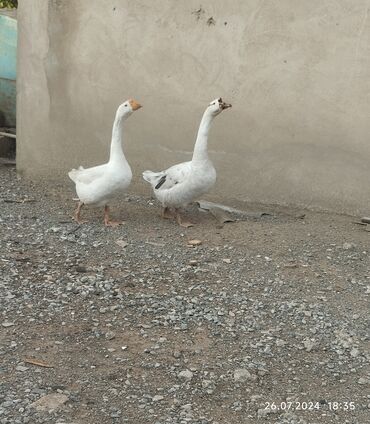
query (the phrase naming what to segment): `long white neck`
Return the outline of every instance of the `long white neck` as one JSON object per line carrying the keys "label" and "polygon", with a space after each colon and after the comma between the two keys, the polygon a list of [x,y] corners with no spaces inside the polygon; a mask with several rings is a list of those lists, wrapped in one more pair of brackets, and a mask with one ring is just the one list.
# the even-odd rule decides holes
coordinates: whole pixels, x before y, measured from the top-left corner
{"label": "long white neck", "polygon": [[110,150],[110,155],[109,162],[114,162],[118,161],[126,160],[122,149],[123,133],[123,125],[124,119],[122,116],[116,115],[115,119],[113,124],[112,135]]}
{"label": "long white neck", "polygon": [[208,155],[207,146],[208,136],[211,124],[213,120],[214,116],[206,110],[202,118],[198,131],[193,154],[192,161],[201,161],[208,160]]}

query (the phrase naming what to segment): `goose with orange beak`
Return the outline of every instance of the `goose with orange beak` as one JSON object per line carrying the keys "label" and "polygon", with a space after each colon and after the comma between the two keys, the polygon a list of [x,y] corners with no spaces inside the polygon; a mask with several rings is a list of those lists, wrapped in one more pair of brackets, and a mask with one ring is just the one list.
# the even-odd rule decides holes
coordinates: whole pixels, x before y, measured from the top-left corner
{"label": "goose with orange beak", "polygon": [[80,224],[87,221],[81,220],[81,210],[84,205],[92,205],[98,207],[104,207],[104,224],[107,226],[117,226],[123,222],[117,221],[112,221],[109,216],[109,202],[113,198],[120,192],[124,191],[130,184],[132,177],[132,172],[130,167],[122,150],[124,121],[142,106],[137,101],[130,99],[123,103],[118,107],[113,125],[109,161],[105,164],[85,169],[81,166],[77,169],[72,169],[68,174],[70,178],[75,184],[79,202],[76,210],[74,216],[75,221]]}
{"label": "goose with orange beak", "polygon": [[194,148],[193,156],[191,161],[180,163],[160,172],[145,171],[143,174],[143,179],[150,183],[156,197],[161,203],[163,207],[162,218],[170,218],[174,215],[179,225],[186,227],[193,226],[191,222],[184,220],[180,214],[180,208],[199,198],[203,194],[207,193],[214,184],[216,180],[216,171],[208,155],[207,146],[209,131],[214,118],[224,110],[232,106],[219,98],[211,102],[207,107],[203,115],[199,128]]}

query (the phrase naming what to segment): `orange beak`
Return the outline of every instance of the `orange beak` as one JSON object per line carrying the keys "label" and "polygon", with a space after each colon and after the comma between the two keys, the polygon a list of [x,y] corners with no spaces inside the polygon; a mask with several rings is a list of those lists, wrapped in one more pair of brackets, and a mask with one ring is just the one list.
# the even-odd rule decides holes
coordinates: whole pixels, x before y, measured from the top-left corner
{"label": "orange beak", "polygon": [[134,111],[142,107],[138,102],[133,99],[130,99],[129,102],[131,106],[133,111]]}

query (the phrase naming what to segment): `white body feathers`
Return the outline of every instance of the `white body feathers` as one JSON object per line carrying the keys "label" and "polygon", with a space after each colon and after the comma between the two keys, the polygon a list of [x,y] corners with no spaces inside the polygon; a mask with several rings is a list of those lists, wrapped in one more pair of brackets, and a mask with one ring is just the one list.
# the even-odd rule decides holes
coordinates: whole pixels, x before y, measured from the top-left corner
{"label": "white body feathers", "polygon": [[76,192],[80,201],[84,204],[98,206],[104,206],[119,192],[128,188],[132,178],[132,172],[123,152],[122,147],[122,139],[123,123],[125,119],[132,114],[133,110],[130,101],[121,104],[117,111],[113,126],[109,161],[105,164],[85,169],[81,166],[77,169],[72,169],[68,174],[71,180],[75,182],[76,188]]}
{"label": "white body feathers", "polygon": [[127,161],[122,161],[122,163],[111,163],[109,162],[103,165],[85,169],[80,166],[79,169],[72,169],[68,174],[71,179],[76,183],[76,192],[78,197],[81,202],[88,205],[101,206],[107,205],[112,198],[117,194],[117,192],[125,190],[130,184],[132,177],[131,169]]}
{"label": "white body feathers", "polygon": [[216,171],[208,155],[207,145],[209,130],[214,117],[216,116],[224,109],[231,106],[223,102],[221,98],[213,101],[207,108],[203,115],[199,128],[193,154],[192,160],[175,165],[161,172],[157,172],[147,171],[143,172],[143,178],[151,184],[156,197],[164,207],[173,207],[178,208],[187,205],[209,191],[216,181]]}
{"label": "white body feathers", "polygon": [[[164,207],[179,207],[184,206],[208,192],[216,182],[216,171],[211,161],[207,160],[202,163],[198,163],[191,161],[178,164],[171,167],[164,171],[156,173],[151,171],[144,171],[143,178],[151,184],[156,197]],[[164,176],[166,178],[162,185],[157,190],[156,187]]]}

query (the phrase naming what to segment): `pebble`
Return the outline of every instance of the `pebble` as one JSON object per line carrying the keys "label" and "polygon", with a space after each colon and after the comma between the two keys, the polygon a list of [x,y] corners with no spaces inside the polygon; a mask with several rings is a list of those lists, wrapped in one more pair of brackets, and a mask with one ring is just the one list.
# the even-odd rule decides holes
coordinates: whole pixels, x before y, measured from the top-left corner
{"label": "pebble", "polygon": [[33,409],[34,408],[39,411],[46,411],[48,412],[56,410],[68,401],[68,397],[66,395],[58,393],[52,393],[42,397],[30,405]]}
{"label": "pebble", "polygon": [[261,408],[257,410],[257,417],[258,419],[267,417],[271,412],[271,410],[265,408]]}
{"label": "pebble", "polygon": [[356,348],[352,348],[350,352],[350,355],[355,358],[359,356],[360,353],[358,349]]}
{"label": "pebble", "polygon": [[80,265],[76,267],[76,272],[82,273],[86,273],[87,272],[87,268],[84,266]]}
{"label": "pebble", "polygon": [[187,244],[190,246],[198,246],[202,244],[202,241],[198,239],[191,239],[193,240],[188,240]]}
{"label": "pebble", "polygon": [[256,378],[257,377],[253,375],[246,369],[244,369],[240,368],[242,369],[237,369],[235,370],[233,375],[235,383],[236,382],[244,382],[248,380],[255,380]]}
{"label": "pebble", "polygon": [[24,372],[28,370],[30,368],[20,365],[19,365],[15,368],[16,370],[17,371]]}
{"label": "pebble", "polygon": [[178,375],[179,378],[182,378],[189,381],[193,378],[193,373],[189,370],[184,370],[178,373]]}
{"label": "pebble", "polygon": [[347,242],[343,243],[343,246],[342,246],[344,250],[350,250],[355,248],[357,246],[354,243]]}
{"label": "pebble", "polygon": [[116,336],[116,335],[113,331],[109,331],[105,333],[105,337],[107,340],[111,340],[115,338]]}
{"label": "pebble", "polygon": [[303,341],[303,344],[307,352],[311,352],[314,347],[315,347],[316,343],[313,341],[309,339],[307,339]]}

